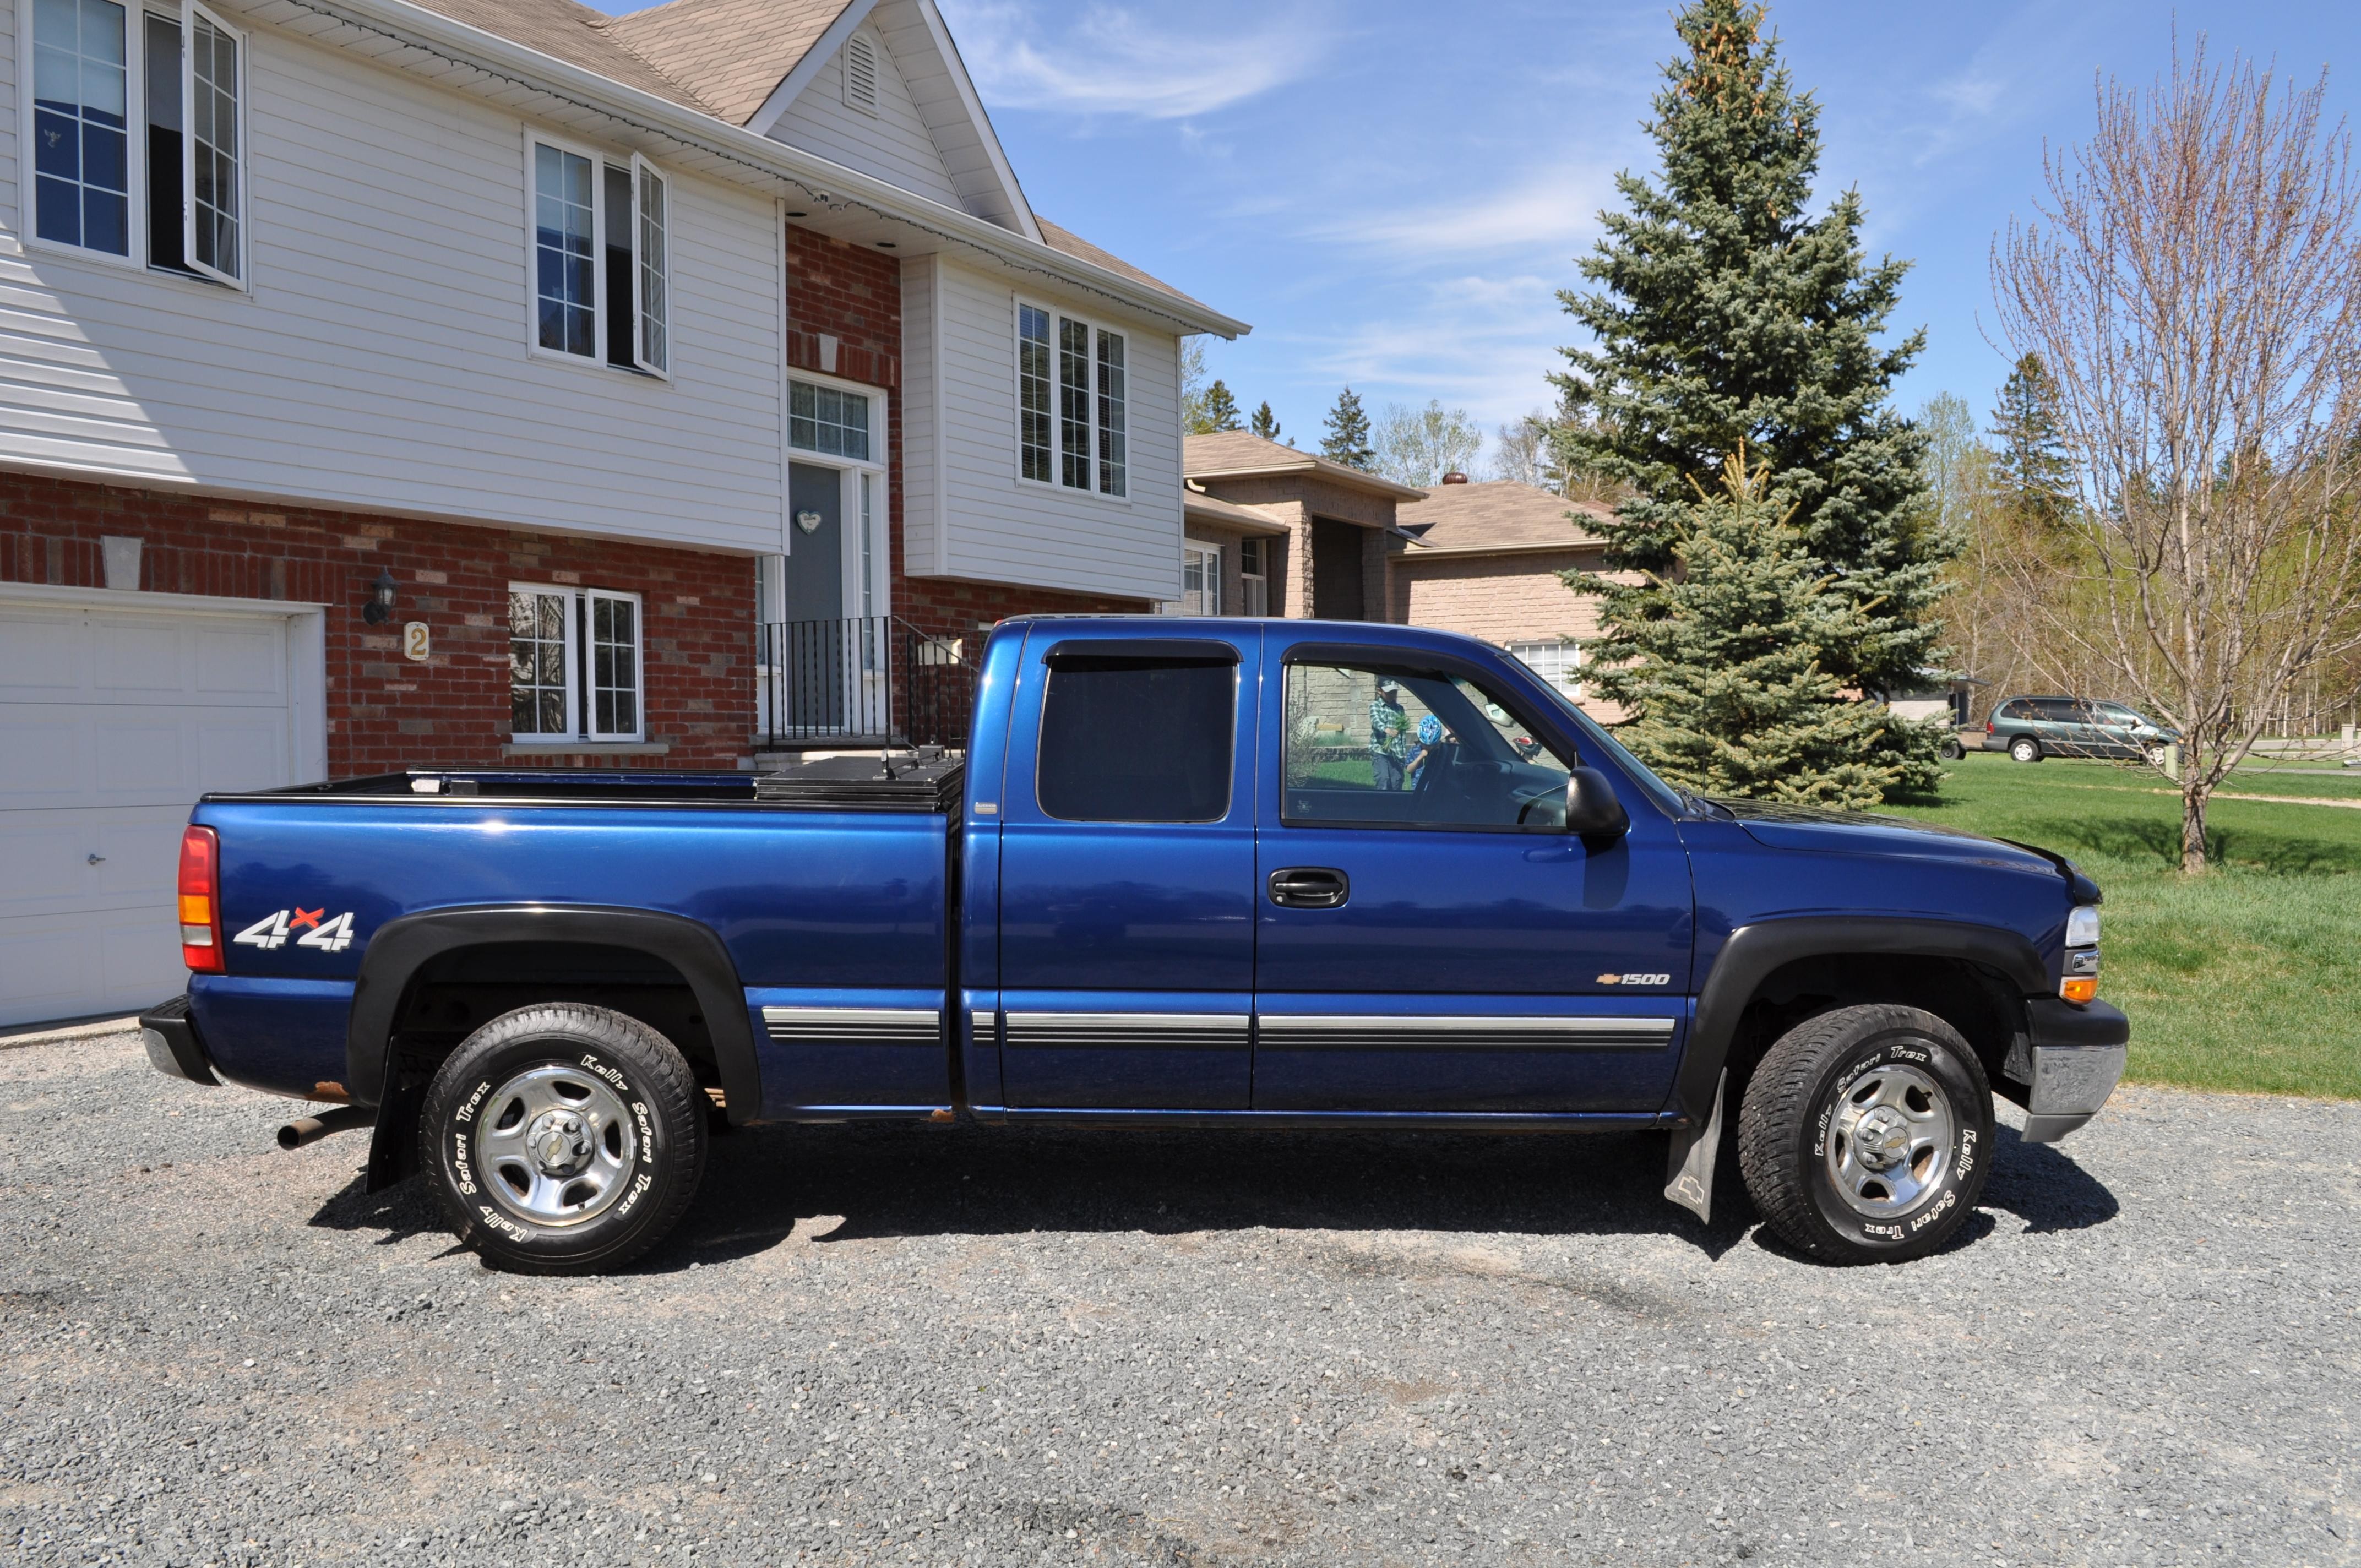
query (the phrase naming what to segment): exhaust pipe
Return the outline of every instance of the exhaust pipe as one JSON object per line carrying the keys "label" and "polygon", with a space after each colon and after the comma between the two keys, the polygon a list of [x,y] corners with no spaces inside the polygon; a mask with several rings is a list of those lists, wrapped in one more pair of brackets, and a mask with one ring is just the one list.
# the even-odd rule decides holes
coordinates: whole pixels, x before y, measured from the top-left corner
{"label": "exhaust pipe", "polygon": [[376,1116],[376,1108],[357,1105],[344,1105],[326,1110],[318,1115],[297,1119],[282,1126],[277,1134],[278,1146],[284,1150],[294,1150],[337,1132],[373,1125]]}

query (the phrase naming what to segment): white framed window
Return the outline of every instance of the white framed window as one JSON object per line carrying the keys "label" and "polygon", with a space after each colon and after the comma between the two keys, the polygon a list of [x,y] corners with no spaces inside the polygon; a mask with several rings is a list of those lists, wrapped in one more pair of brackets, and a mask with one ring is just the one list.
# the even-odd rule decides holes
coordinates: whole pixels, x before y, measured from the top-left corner
{"label": "white framed window", "polygon": [[1508,644],[1508,651],[1553,686],[1572,698],[1580,698],[1580,644],[1569,638],[1556,639],[1513,641]]}
{"label": "white framed window", "polygon": [[636,593],[546,585],[510,585],[511,732],[517,742],[570,743],[584,740],[638,740],[644,737],[642,600]]}
{"label": "white framed window", "polygon": [[1267,617],[1268,613],[1268,588],[1269,541],[1259,537],[1243,539],[1239,544],[1241,591],[1240,614],[1250,617]]}
{"label": "white framed window", "polygon": [[1020,300],[1016,302],[1016,386],[1018,474],[1023,480],[1119,499],[1127,498],[1127,336],[1077,317]]}
{"label": "white framed window", "polygon": [[867,394],[837,386],[791,378],[789,388],[789,445],[795,449],[863,462],[872,461],[872,398]]}
{"label": "white framed window", "polygon": [[642,158],[616,159],[537,133],[526,137],[529,269],[532,291],[529,343],[533,352],[664,378],[669,376],[669,264],[675,225],[666,176]]}
{"label": "white framed window", "polygon": [[181,152],[183,259],[190,269],[221,282],[238,284],[244,278],[244,247],[245,49],[243,37],[192,0],[187,6],[181,80],[181,104],[186,125]]}
{"label": "white framed window", "polygon": [[34,90],[21,98],[21,144],[33,149],[23,217],[26,239],[40,246],[243,288],[246,270],[247,48],[244,35],[196,0],[181,0],[151,9],[114,0],[34,0],[20,9],[20,70]]}
{"label": "white framed window", "polygon": [[137,38],[131,29],[132,11],[113,0],[35,0],[18,11],[20,25],[28,8],[32,26],[25,29],[31,58],[27,145],[34,148],[29,228],[33,238],[129,259],[133,248],[132,66]]}
{"label": "white framed window", "polygon": [[1179,613],[1194,616],[1217,616],[1222,614],[1222,552],[1218,546],[1184,543],[1182,563],[1182,593]]}

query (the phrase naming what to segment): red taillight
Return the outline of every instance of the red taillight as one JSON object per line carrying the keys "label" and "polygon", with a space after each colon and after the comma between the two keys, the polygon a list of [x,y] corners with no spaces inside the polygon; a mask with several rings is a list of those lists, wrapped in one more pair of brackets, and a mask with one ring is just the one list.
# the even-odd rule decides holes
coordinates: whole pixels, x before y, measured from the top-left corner
{"label": "red taillight", "polygon": [[211,828],[192,826],[185,828],[181,846],[177,885],[180,929],[185,968],[198,973],[224,973],[223,946],[219,893],[217,834]]}
{"label": "red taillight", "polygon": [[1993,721],[1988,718],[1986,725],[1984,727],[1984,732],[1989,735],[1994,732],[1994,728]]}

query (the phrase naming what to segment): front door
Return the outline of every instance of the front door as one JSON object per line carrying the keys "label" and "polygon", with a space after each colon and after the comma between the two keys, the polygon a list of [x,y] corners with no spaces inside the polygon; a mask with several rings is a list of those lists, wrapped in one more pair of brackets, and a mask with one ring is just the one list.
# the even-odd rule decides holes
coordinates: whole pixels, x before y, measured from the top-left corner
{"label": "front door", "polygon": [[839,470],[804,464],[790,465],[790,539],[783,571],[783,626],[774,661],[780,668],[785,712],[791,732],[827,733],[841,729],[857,649],[851,630],[844,622],[843,576],[842,477]]}
{"label": "front door", "polygon": [[1012,714],[1001,805],[999,1029],[1004,1094],[1011,1109],[1239,1110],[1248,1108],[1253,958],[1255,644],[1212,640],[1114,637],[1049,622],[1029,632]]}
{"label": "front door", "polygon": [[1585,841],[1560,829],[1571,747],[1529,719],[1540,704],[1468,665],[1403,665],[1401,653],[1298,645],[1282,667],[1283,700],[1267,703],[1262,741],[1280,761],[1257,856],[1257,1036],[1253,1099],[1256,1110],[1482,1113],[1653,1112],[1665,1102],[1686,1014],[1693,918],[1688,865],[1674,825],[1609,766],[1632,820],[1631,833],[1614,841]]}

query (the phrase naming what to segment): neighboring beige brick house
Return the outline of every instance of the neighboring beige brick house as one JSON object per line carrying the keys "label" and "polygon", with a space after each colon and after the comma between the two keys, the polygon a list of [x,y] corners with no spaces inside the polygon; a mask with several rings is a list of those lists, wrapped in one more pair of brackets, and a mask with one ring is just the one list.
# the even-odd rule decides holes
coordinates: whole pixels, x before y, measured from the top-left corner
{"label": "neighboring beige brick house", "polygon": [[1242,431],[1186,436],[1183,443],[1184,507],[1183,598],[1174,606],[1184,612],[1367,620],[1397,620],[1391,568],[1409,543],[1396,524],[1398,508],[1428,493]]}
{"label": "neighboring beige brick house", "polygon": [[1391,562],[1396,620],[1464,632],[1505,647],[1572,695],[1591,713],[1610,722],[1621,716],[1613,705],[1585,698],[1578,677],[1583,646],[1598,631],[1595,600],[1568,590],[1559,575],[1570,569],[1598,572],[1604,543],[1577,520],[1612,516],[1609,509],[1593,503],[1574,502],[1538,488],[1510,481],[1473,483],[1450,476],[1424,499],[1398,507],[1397,526],[1412,540]]}

